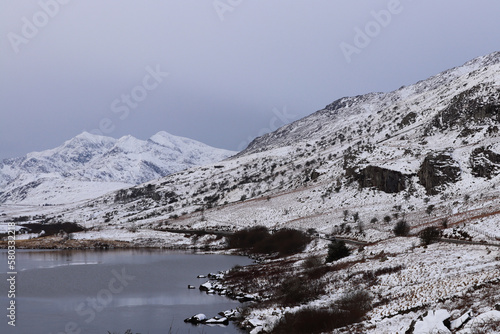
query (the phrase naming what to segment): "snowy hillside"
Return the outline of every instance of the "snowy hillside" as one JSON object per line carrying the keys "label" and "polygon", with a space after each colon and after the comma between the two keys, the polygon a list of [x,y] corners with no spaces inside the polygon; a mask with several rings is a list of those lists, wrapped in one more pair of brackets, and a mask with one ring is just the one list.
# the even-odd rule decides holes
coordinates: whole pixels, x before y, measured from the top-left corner
{"label": "snowy hillside", "polygon": [[[189,169],[143,184],[113,192],[87,202],[31,211],[25,207],[4,208],[7,216],[22,216],[27,221],[65,221],[76,222],[88,228],[88,232],[75,235],[79,239],[107,239],[125,240],[148,246],[165,246],[222,245],[220,236],[190,237],[185,230],[232,231],[261,224],[270,229],[291,228],[307,231],[316,237],[304,253],[288,259],[276,272],[247,282],[258,282],[259,287],[245,286],[257,295],[278,285],[286,275],[301,277],[304,259],[315,256],[325,261],[329,239],[338,238],[348,241],[351,254],[334,264],[323,266],[320,277],[315,279],[323,286],[324,294],[313,300],[287,308],[270,304],[252,309],[246,316],[261,324],[254,332],[264,329],[269,331],[289,312],[297,312],[309,307],[327,309],[346,293],[358,289],[368,292],[374,302],[358,328],[343,328],[339,333],[421,333],[416,329],[428,326],[433,315],[451,314],[454,322],[470,311],[475,316],[500,308],[499,280],[500,214],[500,52],[495,52],[396,91],[341,98],[311,115],[254,140],[246,150],[227,160]],[[440,242],[426,246],[420,245],[419,232],[430,226],[437,228],[443,237]],[[394,228],[401,221],[409,226],[408,236],[395,236]],[[444,333],[473,333],[463,320],[453,331],[447,328]],[[444,326],[441,318],[436,325],[440,330]],[[107,175],[104,164],[97,169]],[[275,262],[265,263],[272,269]],[[150,141],[161,142],[155,136]]]}
{"label": "snowy hillside", "polygon": [[59,147],[41,152],[33,152],[24,157],[4,160],[0,165],[0,203],[49,204],[69,203],[78,200],[95,198],[108,192],[146,182],[189,168],[222,160],[234,154],[235,152],[214,148],[191,139],[174,136],[163,131],[156,134],[146,141],[127,136],[118,139],[90,134],[85,132],[67,141]]}

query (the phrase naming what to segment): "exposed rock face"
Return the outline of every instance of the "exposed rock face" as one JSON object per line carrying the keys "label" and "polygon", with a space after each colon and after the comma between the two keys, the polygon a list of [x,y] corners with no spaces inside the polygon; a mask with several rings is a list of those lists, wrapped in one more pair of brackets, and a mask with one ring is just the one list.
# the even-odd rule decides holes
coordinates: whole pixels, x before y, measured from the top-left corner
{"label": "exposed rock face", "polygon": [[445,153],[432,153],[427,155],[422,164],[418,172],[419,182],[425,187],[427,194],[432,195],[438,194],[442,186],[449,183],[454,183],[459,180],[461,172],[459,165],[451,156]]}
{"label": "exposed rock face", "polygon": [[406,180],[408,176],[400,172],[375,166],[368,166],[358,172],[355,176],[360,186],[364,188],[373,187],[381,191],[388,193],[396,193],[406,189]]}
{"label": "exposed rock face", "polygon": [[480,147],[475,149],[472,153],[470,157],[470,163],[472,170],[472,174],[475,176],[490,179],[494,177],[500,173],[500,154],[494,152],[484,147]]}
{"label": "exposed rock face", "polygon": [[493,87],[483,84],[474,87],[455,96],[447,107],[436,115],[431,124],[432,126],[442,130],[457,128],[467,128],[474,124],[481,125],[485,125],[494,124],[500,122],[500,105],[498,88]]}
{"label": "exposed rock face", "polygon": [[410,112],[405,116],[399,124],[399,127],[402,128],[409,125],[413,124],[416,121],[417,115],[415,112]]}

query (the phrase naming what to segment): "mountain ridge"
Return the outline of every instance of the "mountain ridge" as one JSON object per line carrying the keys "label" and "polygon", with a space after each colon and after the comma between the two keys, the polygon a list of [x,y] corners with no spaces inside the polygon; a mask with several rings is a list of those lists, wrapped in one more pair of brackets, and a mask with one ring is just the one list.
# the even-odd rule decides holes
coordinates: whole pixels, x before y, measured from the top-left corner
{"label": "mountain ridge", "polygon": [[[500,50],[487,55],[478,57],[469,61],[460,66],[447,70],[411,85],[402,87],[396,90],[385,93],[369,93],[361,95],[339,98],[316,112],[284,126],[274,132],[266,134],[255,139],[249,144],[247,148],[237,155],[240,156],[260,151],[265,150],[266,143],[272,143],[280,142],[280,138],[284,138],[287,132],[291,130],[296,131],[302,127],[306,126],[309,119],[318,116],[323,116],[325,122],[330,121],[341,114],[343,118],[347,114],[360,113],[370,108],[381,110],[388,104],[396,104],[400,101],[410,98],[415,98],[424,91],[437,90],[446,82],[450,83],[459,79],[465,75],[471,75],[475,72],[489,66],[498,65],[500,62]],[[297,140],[309,140],[313,139],[312,134],[318,131],[319,124],[316,124],[316,128],[310,129],[304,136],[304,132],[290,141]],[[359,107],[354,110],[349,107],[357,105],[363,102],[369,102],[364,106],[365,110]],[[489,79],[493,81],[499,77]]]}
{"label": "mountain ridge", "polygon": [[[0,164],[0,184],[4,190],[0,195],[0,202],[13,201],[31,201],[27,192],[30,184],[36,188],[42,186],[44,181],[51,179],[53,183],[63,179],[67,181],[71,179],[78,182],[80,188],[82,182],[94,182],[115,184],[112,189],[124,187],[142,183],[188,168],[224,159],[236,152],[214,148],[197,141],[172,135],[164,131],[160,131],[146,140],[141,140],[129,135],[117,139],[84,132],[66,141],[61,145],[55,148],[39,152],[30,152],[24,157],[5,159]],[[109,190],[106,186],[102,186],[105,191]],[[14,194],[25,194],[20,197]],[[44,197],[50,198],[50,194]]]}

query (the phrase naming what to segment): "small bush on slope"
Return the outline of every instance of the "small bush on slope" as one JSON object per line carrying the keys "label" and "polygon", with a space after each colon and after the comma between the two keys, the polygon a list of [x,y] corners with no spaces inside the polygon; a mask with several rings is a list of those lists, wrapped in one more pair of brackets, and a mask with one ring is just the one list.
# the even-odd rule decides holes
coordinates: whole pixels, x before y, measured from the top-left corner
{"label": "small bush on slope", "polygon": [[284,316],[273,330],[273,333],[285,333],[289,334],[302,333],[308,333],[312,334],[317,333],[329,332],[336,328],[344,327],[351,324],[361,321],[363,317],[372,307],[372,298],[367,291],[357,290],[345,295],[333,305],[327,309],[304,308],[294,313],[286,313]]}
{"label": "small bush on slope", "polygon": [[319,282],[315,280],[308,280],[303,277],[297,277],[293,276],[285,279],[282,283],[279,289],[281,302],[285,305],[290,306],[298,305],[307,302],[317,299],[321,295],[325,293],[324,286],[325,284]]}
{"label": "small bush on slope", "polygon": [[341,241],[333,240],[328,247],[328,255],[326,261],[328,263],[338,260],[342,258],[350,255],[350,253],[349,249],[345,246],[345,242]]}
{"label": "small bush on slope", "polygon": [[252,253],[269,254],[278,253],[282,256],[290,255],[302,252],[311,240],[311,238],[304,232],[292,229],[283,229],[271,234],[269,232],[267,228],[262,226],[259,226],[239,231],[228,237],[228,248],[240,248],[248,251]]}
{"label": "small bush on slope", "polygon": [[427,227],[420,232],[419,236],[421,240],[424,245],[428,245],[439,240],[441,237],[442,233],[438,228],[434,226],[429,226],[431,227]]}
{"label": "small bush on slope", "polygon": [[406,236],[409,234],[410,228],[406,221],[402,220],[395,225],[393,231],[396,236]]}
{"label": "small bush on slope", "polygon": [[235,248],[250,249],[254,247],[257,243],[264,239],[269,237],[270,234],[268,229],[262,225],[238,231],[231,235],[227,239],[229,248]]}

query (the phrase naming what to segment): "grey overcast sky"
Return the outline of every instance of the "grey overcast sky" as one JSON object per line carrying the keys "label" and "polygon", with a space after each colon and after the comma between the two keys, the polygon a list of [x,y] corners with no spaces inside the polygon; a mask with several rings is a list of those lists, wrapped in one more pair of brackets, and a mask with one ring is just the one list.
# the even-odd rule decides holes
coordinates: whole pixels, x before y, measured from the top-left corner
{"label": "grey overcast sky", "polygon": [[399,0],[148,0],[1,0],[0,8],[0,159],[55,147],[85,130],[118,138],[128,133],[143,140],[162,130],[201,141],[213,146],[235,150],[241,149],[254,137],[320,109],[340,97],[379,91],[389,91],[425,78],[474,58],[500,49],[500,0]]}

